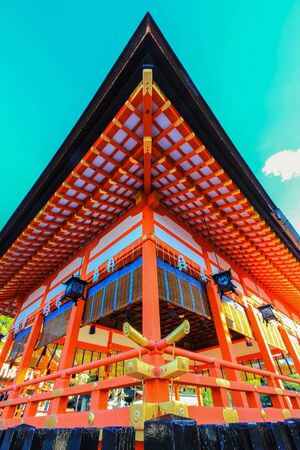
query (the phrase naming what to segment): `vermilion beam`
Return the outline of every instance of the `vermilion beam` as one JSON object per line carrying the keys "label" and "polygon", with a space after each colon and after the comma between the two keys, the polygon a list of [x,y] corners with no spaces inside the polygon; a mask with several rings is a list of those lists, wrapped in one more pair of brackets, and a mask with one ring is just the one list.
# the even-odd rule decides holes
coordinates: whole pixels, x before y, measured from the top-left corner
{"label": "vermilion beam", "polygon": [[144,158],[144,193],[149,194],[151,190],[151,169],[152,147],[152,85],[153,79],[152,68],[143,68],[143,116],[144,136],[143,140]]}

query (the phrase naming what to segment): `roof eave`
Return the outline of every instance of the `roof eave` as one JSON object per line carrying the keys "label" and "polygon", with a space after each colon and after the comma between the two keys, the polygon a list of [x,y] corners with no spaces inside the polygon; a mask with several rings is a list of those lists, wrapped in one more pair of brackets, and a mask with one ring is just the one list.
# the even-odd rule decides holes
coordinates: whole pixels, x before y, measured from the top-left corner
{"label": "roof eave", "polygon": [[296,258],[300,261],[300,253],[297,242],[282,229],[272,214],[276,206],[241,156],[217,120],[150,15],[147,14],[132,37],[86,109],[64,142],[3,229],[0,235],[0,252],[2,256],[10,246],[36,215],[82,158],[87,151],[127,99],[141,79],[140,69],[143,63],[153,63],[155,80],[189,125],[243,193],[261,216]]}

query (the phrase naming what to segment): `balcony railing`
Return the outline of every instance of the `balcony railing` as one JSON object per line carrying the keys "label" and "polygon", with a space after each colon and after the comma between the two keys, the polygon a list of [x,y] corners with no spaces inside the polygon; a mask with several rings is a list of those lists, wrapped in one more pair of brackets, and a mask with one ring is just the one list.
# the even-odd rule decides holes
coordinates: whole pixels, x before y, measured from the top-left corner
{"label": "balcony railing", "polygon": [[[233,421],[245,421],[282,420],[289,417],[300,417],[300,392],[284,389],[282,382],[289,381],[300,385],[300,381],[283,375],[205,356],[200,354],[175,347],[175,343],[186,333],[181,326],[164,339],[156,342],[148,340],[131,328],[129,336],[141,345],[138,348],[85,364],[56,372],[42,377],[3,387],[0,394],[9,393],[9,399],[0,402],[2,427],[12,427],[24,422],[37,427],[59,427],[90,426],[103,427],[113,425],[128,426],[132,421],[132,410],[135,406],[109,410],[109,391],[143,385],[143,375],[134,378],[128,375],[70,386],[71,376],[119,362],[138,359],[142,360],[145,355],[161,354],[165,356],[166,362],[179,357],[187,358],[188,365],[184,374],[179,377],[177,371],[163,376],[161,368],[153,366],[153,371],[145,381],[149,383],[162,377],[170,383],[170,406],[173,400],[173,390],[179,386],[192,386],[198,394],[198,405],[187,405],[183,410],[183,414],[195,419],[200,423],[221,423]],[[89,396],[89,411],[68,412],[68,397]],[[253,373],[267,380],[267,386],[256,386],[242,381],[231,375],[243,372]],[[212,406],[202,406],[200,388],[210,388],[212,398]],[[55,388],[46,392],[38,393],[39,385],[46,382],[54,382]],[[196,373],[197,363],[204,364],[210,375],[201,375]],[[270,406],[264,409],[259,396],[266,395],[270,398]],[[49,408],[43,413],[39,412],[40,402],[47,402]],[[31,388],[31,395],[23,395],[24,388]],[[166,411],[157,403],[157,413]]]}

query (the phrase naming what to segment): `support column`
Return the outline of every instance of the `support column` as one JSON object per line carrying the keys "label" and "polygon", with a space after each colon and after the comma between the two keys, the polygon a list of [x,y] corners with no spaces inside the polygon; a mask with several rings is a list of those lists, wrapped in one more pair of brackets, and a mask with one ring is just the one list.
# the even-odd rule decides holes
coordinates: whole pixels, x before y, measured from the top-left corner
{"label": "support column", "polygon": [[[78,340],[78,336],[82,320],[85,302],[82,298],[77,303],[77,305],[73,305],[68,325],[60,361],[58,371],[73,367],[74,358]],[[66,411],[67,401],[68,401],[67,397],[59,397],[53,399],[50,403],[48,414],[54,414],[63,413]],[[81,270],[81,277],[84,278],[87,270],[90,245],[83,249],[83,260]],[[54,390],[63,389],[69,386],[70,376],[63,376],[55,381]]]}
{"label": "support column", "polygon": [[[60,371],[72,367],[74,359],[81,322],[84,309],[84,300],[79,300],[76,307],[75,304],[72,308],[71,314],[68,325],[67,331],[58,369]],[[66,409],[67,401],[67,397],[57,397],[51,401],[48,413],[51,414],[65,413]],[[67,377],[62,377],[56,380],[54,386],[54,390],[63,389],[69,386],[70,376],[65,376]]]}
{"label": "support column", "polygon": [[[39,335],[43,319],[42,313],[38,313],[35,318],[30,331],[28,339],[24,347],[23,354],[17,370],[14,382],[18,384],[23,382],[25,378],[30,361]],[[15,412],[15,406],[7,406],[4,410],[2,414],[2,419],[7,419],[13,417]],[[9,392],[8,400],[9,400],[19,397],[19,389],[17,388]]]}
{"label": "support column", "polygon": [[[213,282],[207,283],[207,289],[208,297],[212,313],[222,357],[224,359],[233,363],[237,363],[226,319],[222,307],[222,303],[216,287]],[[247,407],[247,402],[245,393],[231,392],[231,395],[234,406]],[[229,380],[241,382],[240,374],[236,371],[231,369],[226,369]],[[213,273],[211,264],[208,255],[207,250],[203,248],[203,252],[207,270],[211,273]]]}
{"label": "support column", "polygon": [[159,297],[158,292],[158,281],[156,255],[156,244],[153,238],[154,236],[154,214],[152,208],[145,206],[142,215],[142,231],[144,239],[142,246],[142,307],[143,313],[142,324],[142,331],[143,335],[152,340],[158,340],[161,338],[160,323]]}
{"label": "support column", "polygon": [[62,352],[59,365],[59,371],[73,366],[75,351],[77,346],[78,336],[80,328],[85,304],[84,300],[80,300],[77,302],[77,306],[73,305],[69,321],[66,335]]}
{"label": "support column", "polygon": [[24,381],[28,367],[38,339],[43,321],[43,317],[42,313],[38,313],[35,317],[29,335],[28,339],[24,347],[23,354],[21,360],[17,369],[16,375],[14,381],[16,383],[21,383]]}
{"label": "support column", "polygon": [[7,336],[7,338],[3,345],[2,350],[0,356],[0,372],[7,357],[10,350],[11,346],[13,342],[13,335],[12,331],[10,331]]}
{"label": "support column", "polygon": [[283,325],[282,325],[278,328],[279,330],[281,335],[288,352],[292,358],[297,371],[300,375],[300,356],[295,347],[294,346],[289,334]]}
{"label": "support column", "polygon": [[[151,340],[159,340],[161,337],[160,322],[160,313],[159,302],[157,269],[156,254],[156,244],[153,239],[154,233],[154,214],[152,209],[147,205],[143,210],[142,216],[143,226],[142,224],[144,241],[142,245],[142,334]],[[169,401],[169,384],[168,380],[153,379],[155,380],[145,380],[144,391],[144,402],[164,402]],[[143,357],[144,361],[150,364],[158,366],[164,364],[164,360],[161,352],[151,352]]]}
{"label": "support column", "polygon": [[[277,371],[274,359],[269,346],[265,339],[264,335],[262,331],[262,325],[259,321],[255,313],[254,307],[250,304],[248,307],[248,316],[250,324],[259,347],[262,358],[265,364],[267,370],[276,374]],[[291,406],[287,399],[285,400],[282,396],[278,395],[275,397],[273,397],[273,406],[277,408],[283,408]],[[269,379],[270,387],[278,388],[283,389],[283,382],[275,378],[270,380]]]}
{"label": "support column", "polygon": [[20,302],[22,302],[24,297],[22,296],[17,296],[16,299],[18,301],[19,305],[18,309],[17,309],[14,322],[8,332],[6,341],[5,341],[0,354],[0,372],[1,370],[3,365],[5,361],[6,360],[11,347],[14,340],[14,334],[12,330],[13,327],[19,314],[21,309]]}

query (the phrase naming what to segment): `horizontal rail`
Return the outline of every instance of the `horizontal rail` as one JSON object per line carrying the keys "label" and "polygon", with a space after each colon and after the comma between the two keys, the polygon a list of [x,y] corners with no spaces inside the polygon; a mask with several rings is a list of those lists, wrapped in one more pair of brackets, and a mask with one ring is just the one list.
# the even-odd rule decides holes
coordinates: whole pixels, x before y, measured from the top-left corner
{"label": "horizontal rail", "polygon": [[[194,374],[192,373],[188,373],[173,381],[175,385],[182,385],[216,389],[220,388],[220,384],[218,384],[218,378],[205,375]],[[261,394],[274,395],[278,395],[278,392],[272,387],[255,385],[241,381],[229,381],[226,389],[233,391],[250,392],[257,392]],[[282,395],[287,395],[293,397],[300,397],[300,392],[293,391],[282,389]]]}
{"label": "horizontal rail", "polygon": [[[34,394],[30,397],[22,396],[9,400],[9,406],[16,406],[21,404],[25,404],[33,402],[41,402],[43,401],[52,400],[56,397],[61,397],[78,396],[88,394],[98,390],[109,390],[127,387],[129,386],[140,385],[141,383],[140,381],[128,376],[124,376],[113,379],[100,380],[97,382],[90,382],[86,384],[82,385],[74,386],[67,387],[62,390],[55,391],[51,391],[38,394]],[[0,408],[7,406],[7,401],[5,400],[0,402]]]}
{"label": "horizontal rail", "polygon": [[30,380],[25,381],[21,383],[15,384],[10,385],[1,389],[0,388],[0,393],[10,391],[16,389],[21,389],[24,387],[31,386],[47,381],[53,381],[64,376],[70,375],[85,371],[94,369],[105,366],[111,364],[124,361],[138,356],[143,354],[148,351],[145,349],[134,349],[125,352],[85,364],[80,365],[70,368],[66,369],[41,377]]}
{"label": "horizontal rail", "polygon": [[223,367],[249,373],[253,373],[268,378],[275,378],[280,379],[283,381],[292,382],[300,385],[300,379],[295,379],[279,374],[261,369],[257,369],[228,361],[209,357],[183,349],[170,347],[164,349],[165,353],[173,355],[186,357],[193,361],[202,362],[210,365],[216,367]]}

